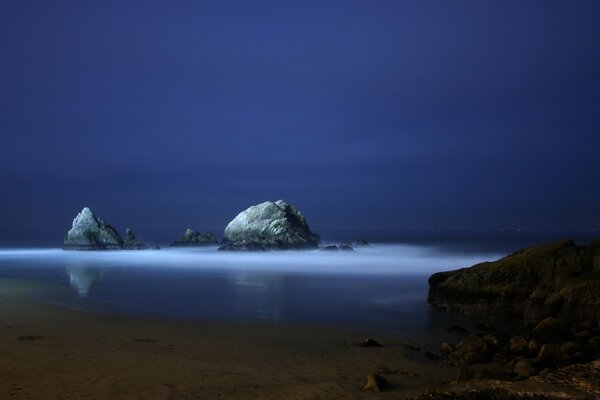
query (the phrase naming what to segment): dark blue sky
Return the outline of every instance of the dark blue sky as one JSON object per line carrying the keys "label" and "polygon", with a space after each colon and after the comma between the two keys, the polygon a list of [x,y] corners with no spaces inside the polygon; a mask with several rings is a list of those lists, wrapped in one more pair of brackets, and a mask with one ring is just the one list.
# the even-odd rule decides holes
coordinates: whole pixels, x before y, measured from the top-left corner
{"label": "dark blue sky", "polygon": [[484,228],[586,229],[600,226],[600,1],[274,1],[270,2],[62,1],[2,1],[0,5],[0,229],[68,227],[75,214],[86,204],[112,224],[147,229],[221,228],[241,210],[254,203],[282,198],[299,206],[315,229],[457,229]]}

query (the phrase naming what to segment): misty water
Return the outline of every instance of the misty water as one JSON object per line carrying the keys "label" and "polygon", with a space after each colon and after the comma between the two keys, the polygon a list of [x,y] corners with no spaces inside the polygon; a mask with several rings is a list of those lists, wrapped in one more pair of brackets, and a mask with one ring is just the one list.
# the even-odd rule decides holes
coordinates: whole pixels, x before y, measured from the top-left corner
{"label": "misty water", "polygon": [[427,305],[428,277],[435,272],[470,266],[478,262],[495,260],[520,247],[566,237],[561,234],[536,238],[512,236],[508,241],[496,237],[486,240],[465,237],[403,243],[374,243],[365,247],[356,247],[354,252],[331,252],[316,250],[255,253],[232,253],[218,251],[216,247],[135,251],[64,251],[58,248],[0,248],[0,277],[33,279],[45,283],[31,295],[43,301],[74,309],[151,318],[167,318],[206,321],[236,321],[278,323],[305,323],[357,328],[383,334],[406,334],[422,336],[456,323],[470,324],[473,320],[432,309]]}

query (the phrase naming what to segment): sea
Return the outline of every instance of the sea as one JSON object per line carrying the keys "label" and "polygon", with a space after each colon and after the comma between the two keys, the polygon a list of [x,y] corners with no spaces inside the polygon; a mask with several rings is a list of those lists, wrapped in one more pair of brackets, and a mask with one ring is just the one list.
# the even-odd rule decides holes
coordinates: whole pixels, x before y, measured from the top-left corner
{"label": "sea", "polygon": [[[600,232],[588,231],[418,231],[386,232],[364,231],[327,232],[322,234],[323,244],[335,244],[345,240],[367,239],[369,246],[356,246],[353,251],[293,250],[252,253],[219,251],[216,246],[196,248],[168,248],[168,242],[180,236],[182,232],[146,231],[136,232],[139,238],[161,248],[141,251],[65,251],[60,248],[63,232],[45,231],[2,232],[0,236],[0,277],[34,280],[40,283],[31,294],[37,300],[76,310],[148,318],[218,322],[321,325],[355,329],[377,335],[400,336],[437,340],[441,331],[452,325],[473,326],[479,323],[505,323],[491,320],[489,316],[465,316],[434,309],[427,304],[428,278],[432,273],[467,267],[486,261],[494,261],[522,248],[569,238],[582,245],[600,237]],[[5,286],[13,280],[0,280]]]}

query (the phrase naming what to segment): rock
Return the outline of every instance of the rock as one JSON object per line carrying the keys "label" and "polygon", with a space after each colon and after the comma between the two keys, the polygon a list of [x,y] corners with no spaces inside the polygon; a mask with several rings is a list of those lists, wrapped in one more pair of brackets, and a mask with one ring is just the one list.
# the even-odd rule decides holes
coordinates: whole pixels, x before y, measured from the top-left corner
{"label": "rock", "polygon": [[383,377],[379,375],[375,374],[371,374],[367,376],[367,381],[363,388],[363,391],[368,391],[381,392],[385,390],[389,386],[389,382]]}
{"label": "rock", "polygon": [[510,351],[514,354],[519,355],[524,354],[528,347],[528,341],[523,336],[519,335],[514,337],[510,339]]}
{"label": "rock", "polygon": [[340,250],[345,251],[354,251],[353,247],[348,245],[340,245],[339,248]]}
{"label": "rock", "polygon": [[320,240],[318,235],[312,233],[303,215],[292,205],[280,200],[276,202],[269,201],[250,207],[236,216],[225,228],[225,237],[229,243],[222,245],[219,250],[255,250],[259,248],[266,249],[294,249],[317,248]]}
{"label": "rock", "polygon": [[177,240],[170,244],[170,247],[196,247],[209,246],[218,244],[218,243],[213,233],[200,233],[188,228],[183,235]]}
{"label": "rock", "polygon": [[564,336],[566,332],[564,325],[557,319],[552,317],[550,317],[543,320],[537,324],[531,333],[534,338],[538,340],[542,343],[556,343],[561,341]]}
{"label": "rock", "polygon": [[529,355],[535,356],[538,354],[541,347],[541,345],[538,341],[534,340],[530,340],[527,347],[527,351]]}
{"label": "rock", "polygon": [[482,339],[488,343],[492,348],[498,347],[499,342],[496,336],[489,334],[487,334],[482,336]]}
{"label": "rock", "polygon": [[600,356],[600,336],[594,336],[596,337],[591,338],[588,343],[591,351],[597,356]]}
{"label": "rock", "polygon": [[363,347],[381,347],[381,344],[375,340],[370,338],[366,338],[361,342],[360,346]]}
{"label": "rock", "polygon": [[563,343],[562,343],[560,347],[560,351],[564,352],[570,356],[583,350],[583,346],[580,344],[576,342],[572,341],[568,341]]}
{"label": "rock", "polygon": [[366,240],[362,239],[358,239],[360,240],[355,241],[354,245],[355,247],[364,246],[369,246],[369,244]]}
{"label": "rock", "polygon": [[550,293],[546,298],[544,302],[544,307],[548,309],[553,314],[560,310],[563,304],[563,299],[561,295],[557,293]]}
{"label": "rock", "polygon": [[600,320],[600,297],[595,294],[600,292],[600,275],[597,268],[600,258],[600,240],[585,246],[578,246],[569,240],[562,241],[518,251],[495,262],[485,262],[469,268],[433,274],[429,279],[430,288],[427,302],[434,306],[466,313],[484,313],[491,316],[521,320],[532,326],[549,317],[556,317],[565,325],[578,324],[584,320]]}
{"label": "rock", "polygon": [[549,366],[553,367],[563,365],[569,362],[571,357],[561,349],[561,345],[557,344],[544,344],[541,348],[536,360],[540,365]]}
{"label": "rock", "polygon": [[258,252],[270,250],[272,248],[271,245],[276,247],[276,243],[267,244],[266,241],[244,240],[232,242],[227,242],[221,245],[217,250],[226,251],[239,251]]}
{"label": "rock", "polygon": [[334,245],[328,245],[321,248],[322,251],[336,251],[338,250],[338,246]]}
{"label": "rock", "polygon": [[483,339],[477,336],[470,335],[457,344],[456,350],[448,355],[448,360],[453,364],[457,366],[468,365],[490,361],[493,354],[491,346]]}
{"label": "rock", "polygon": [[493,358],[493,362],[497,364],[505,364],[508,362],[507,358],[505,354],[498,352],[500,353],[496,353]]}
{"label": "rock", "polygon": [[456,350],[456,348],[447,342],[443,342],[440,347],[440,348],[442,355],[447,357],[449,355]]}
{"label": "rock", "polygon": [[520,378],[524,379],[534,375],[538,372],[537,371],[532,360],[521,360],[516,363],[514,367],[513,372],[515,374]]}
{"label": "rock", "polygon": [[73,222],[72,227],[65,235],[63,249],[68,250],[111,250],[122,249],[123,245],[123,240],[114,228],[95,216],[89,208],[85,207],[76,217]]}
{"label": "rock", "polygon": [[148,248],[145,244],[138,239],[137,238],[133,233],[130,228],[126,228],[124,241],[123,242],[123,247],[124,249],[133,250],[143,250]]}

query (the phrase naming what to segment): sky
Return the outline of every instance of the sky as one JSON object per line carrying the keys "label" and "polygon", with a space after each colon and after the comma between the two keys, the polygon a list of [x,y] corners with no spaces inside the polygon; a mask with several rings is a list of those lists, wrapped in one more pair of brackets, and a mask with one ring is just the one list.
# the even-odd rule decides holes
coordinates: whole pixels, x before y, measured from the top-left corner
{"label": "sky", "polygon": [[284,199],[301,209],[313,229],[600,229],[600,1],[383,1],[91,1],[0,1],[0,230],[67,228],[84,205],[111,224],[142,229],[222,229],[239,211],[262,201]]}

